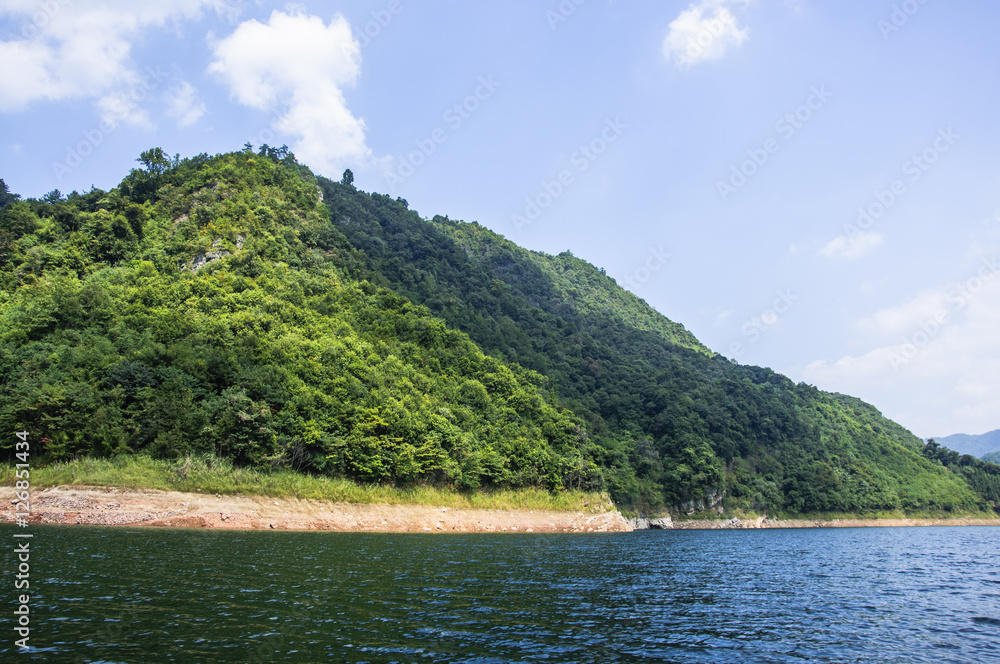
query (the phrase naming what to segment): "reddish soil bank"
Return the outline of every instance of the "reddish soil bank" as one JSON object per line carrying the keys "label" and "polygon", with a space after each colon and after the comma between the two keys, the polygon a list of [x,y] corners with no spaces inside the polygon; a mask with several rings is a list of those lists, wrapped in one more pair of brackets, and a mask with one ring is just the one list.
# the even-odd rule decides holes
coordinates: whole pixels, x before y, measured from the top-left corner
{"label": "reddish soil bank", "polygon": [[[409,505],[361,504],[255,496],[227,496],[144,490],[124,490],[107,487],[53,487],[33,491],[29,522],[35,524],[65,524],[155,526],[203,528],[357,531],[368,532],[421,532],[438,533],[473,532],[548,533],[627,532],[633,530],[618,511],[594,513],[529,510],[467,509]],[[9,498],[0,505],[0,521],[15,521],[14,505]]]}

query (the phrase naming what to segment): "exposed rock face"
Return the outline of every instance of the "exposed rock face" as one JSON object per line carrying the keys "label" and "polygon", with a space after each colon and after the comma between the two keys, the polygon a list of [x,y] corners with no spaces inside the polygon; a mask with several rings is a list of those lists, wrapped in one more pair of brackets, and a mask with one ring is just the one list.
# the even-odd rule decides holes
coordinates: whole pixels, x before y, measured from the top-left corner
{"label": "exposed rock face", "polygon": [[723,498],[723,494],[713,490],[711,493],[700,499],[692,499],[678,506],[680,512],[690,515],[696,512],[702,512],[714,509],[721,504]]}
{"label": "exposed rock face", "polygon": [[[183,268],[191,271],[196,272],[209,263],[232,254],[229,250],[221,249],[196,256],[192,261],[190,267],[185,264]],[[237,250],[241,249],[244,243],[245,239],[243,235],[238,235],[235,245]],[[217,249],[221,244],[222,240],[218,239],[213,243],[212,247]]]}
{"label": "exposed rock face", "polygon": [[231,254],[229,251],[221,250],[223,251],[215,251],[200,255],[194,258],[191,265],[188,269],[193,272],[196,272],[209,263]]}
{"label": "exposed rock face", "polygon": [[628,520],[629,524],[633,530],[660,529],[673,529],[673,522],[671,517],[668,515],[661,517],[639,517]]}

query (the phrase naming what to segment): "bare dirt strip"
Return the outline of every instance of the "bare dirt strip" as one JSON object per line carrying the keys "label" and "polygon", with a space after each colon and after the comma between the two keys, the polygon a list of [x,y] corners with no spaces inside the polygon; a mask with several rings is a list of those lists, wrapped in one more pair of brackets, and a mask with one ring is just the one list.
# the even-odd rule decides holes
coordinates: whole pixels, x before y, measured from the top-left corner
{"label": "bare dirt strip", "polygon": [[[592,533],[633,531],[633,523],[616,511],[584,512],[459,508],[413,505],[361,504],[290,498],[191,493],[99,487],[63,486],[32,490],[30,524],[118,525],[230,529],[319,530],[352,532],[427,533],[482,532],[497,533]],[[779,519],[760,517],[753,519],[673,520],[663,519],[663,527],[670,529],[757,529],[857,527],[967,526],[1000,526],[1000,519],[965,518],[943,519],[920,518],[811,520],[805,519]],[[15,522],[15,504],[12,491],[0,493],[0,521]]]}
{"label": "bare dirt strip", "polygon": [[755,519],[703,520],[673,521],[671,529],[781,529],[804,528],[844,528],[867,527],[913,527],[936,526],[1000,526],[1000,518],[952,518],[946,519],[924,518],[847,519],[821,520],[797,519],[769,519],[762,516]]}
{"label": "bare dirt strip", "polygon": [[[534,510],[467,509],[408,505],[362,504],[257,496],[185,493],[150,490],[125,490],[108,487],[53,487],[32,491],[30,524],[70,524],[148,526],[235,529],[318,530],[368,532],[416,532],[439,533],[470,532],[550,533],[627,532],[631,527],[618,511],[588,513]],[[0,520],[15,521],[14,505],[9,498],[0,505]]]}

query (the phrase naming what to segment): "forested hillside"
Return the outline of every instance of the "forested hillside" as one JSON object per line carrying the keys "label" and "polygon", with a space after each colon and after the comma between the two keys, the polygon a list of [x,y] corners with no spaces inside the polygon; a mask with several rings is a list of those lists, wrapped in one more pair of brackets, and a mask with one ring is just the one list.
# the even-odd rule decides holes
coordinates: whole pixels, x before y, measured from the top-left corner
{"label": "forested hillside", "polygon": [[713,494],[726,496],[727,505],[761,510],[842,511],[909,509],[969,505],[972,495],[967,484],[921,454],[923,442],[861,401],[795,383],[765,368],[738,365],[710,352],[681,326],[666,319],[593,266],[566,252],[555,257],[528,251],[475,223],[462,223],[439,216],[427,222],[404,203],[320,178],[332,219],[386,285],[420,303],[472,337],[488,353],[501,356],[549,376],[559,397],[587,420],[592,437],[591,451],[617,499],[652,510],[664,505],[711,504]]}
{"label": "forested hillside", "polygon": [[117,189],[22,200],[0,188],[0,428],[29,431],[41,439],[43,460],[140,453],[169,458],[195,452],[217,454],[244,465],[288,467],[305,472],[400,485],[427,483],[463,489],[530,486],[606,490],[624,507],[648,511],[716,505],[774,512],[985,509],[995,488],[979,470],[964,472],[925,452],[921,441],[859,400],[798,385],[767,369],[738,365],[720,357],[595,268],[567,253],[552,257],[523,249],[477,224],[423,219],[402,200],[356,190],[348,172],[340,183],[316,177],[283,149],[181,159],[150,149]]}
{"label": "forested hillside", "polygon": [[357,257],[321,212],[316,185],[283,155],[238,154],[168,163],[161,155],[130,175],[118,190],[10,203],[3,212],[3,255],[0,342],[0,427],[38,434],[50,459],[141,451],[166,458],[192,452],[212,452],[245,464],[277,464],[375,482],[442,482],[466,489],[485,485],[561,487],[566,477],[588,469],[580,454],[581,423],[545,395],[542,376],[484,355],[468,338],[395,293],[350,277]]}
{"label": "forested hillside", "polygon": [[962,454],[941,445],[933,439],[929,439],[923,450],[924,456],[940,463],[967,481],[974,490],[989,503],[995,506],[1000,505],[1000,467],[995,460],[991,460],[988,456],[983,459],[979,459],[967,454]]}

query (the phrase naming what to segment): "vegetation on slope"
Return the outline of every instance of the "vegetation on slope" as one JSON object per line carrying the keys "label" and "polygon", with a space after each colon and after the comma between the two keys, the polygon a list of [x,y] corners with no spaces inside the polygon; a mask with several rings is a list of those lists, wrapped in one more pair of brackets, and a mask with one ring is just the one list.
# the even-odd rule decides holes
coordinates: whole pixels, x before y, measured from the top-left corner
{"label": "vegetation on slope", "polygon": [[321,212],[316,185],[288,157],[267,152],[169,162],[133,172],[118,190],[10,203],[0,219],[9,250],[0,269],[0,386],[0,429],[29,431],[43,441],[42,453],[53,459],[143,451],[160,458],[208,451],[244,466],[276,465],[370,482],[446,484],[460,488],[538,486],[553,490],[592,471],[580,451],[583,424],[545,395],[542,376],[484,355],[468,338],[395,293],[350,277],[354,254]]}
{"label": "vegetation on slope", "polygon": [[[568,490],[555,493],[537,488],[504,489],[457,492],[450,488],[431,485],[394,486],[387,484],[361,484],[350,480],[303,473],[284,468],[237,467],[228,459],[209,454],[189,455],[171,460],[154,459],[144,454],[118,455],[110,459],[88,457],[49,464],[31,471],[31,484],[35,489],[54,486],[112,486],[121,488],[233,495],[239,494],[369,504],[425,505],[458,508],[547,510],[585,512],[605,512],[612,506],[607,495]],[[16,470],[11,466],[0,467],[0,484],[14,484]]]}
{"label": "vegetation on slope", "polygon": [[986,457],[982,460],[967,454],[961,454],[940,445],[931,438],[924,447],[923,452],[924,456],[934,460],[966,480],[971,487],[995,509],[1000,505],[1000,465]]}
{"label": "vegetation on slope", "polygon": [[714,355],[681,326],[666,319],[591,265],[566,253],[555,257],[528,251],[475,224],[422,219],[401,200],[355,190],[348,173],[340,183],[315,177],[285,150],[262,147],[260,151],[180,160],[151,149],[117,189],[22,201],[0,187],[0,428],[29,431],[42,442],[32,450],[48,461],[142,453],[165,460],[209,453],[244,468],[284,469],[384,486],[609,491],[620,505],[645,512],[714,506],[777,512],[973,511],[987,507],[987,488],[924,454],[920,441],[859,400],[818,391],[762,368],[741,366]]}
{"label": "vegetation on slope", "polygon": [[525,250],[477,224],[456,222],[440,216],[428,222],[406,207],[405,201],[395,201],[320,178],[331,219],[363,256],[367,267],[390,287],[425,306],[468,335],[486,351],[547,375],[557,395],[587,421],[591,436],[585,449],[601,468],[615,500],[648,512],[675,505],[687,510],[710,505],[723,495],[729,508],[794,512],[915,510],[924,508],[965,510],[985,507],[985,500],[952,473],[921,456],[921,441],[857,399],[823,393],[808,385],[797,385],[770,370],[733,363],[710,353],[682,327],[666,319],[593,266],[566,252],[555,257]]}

